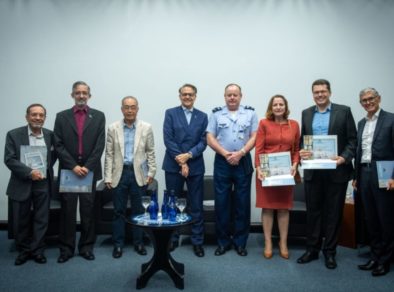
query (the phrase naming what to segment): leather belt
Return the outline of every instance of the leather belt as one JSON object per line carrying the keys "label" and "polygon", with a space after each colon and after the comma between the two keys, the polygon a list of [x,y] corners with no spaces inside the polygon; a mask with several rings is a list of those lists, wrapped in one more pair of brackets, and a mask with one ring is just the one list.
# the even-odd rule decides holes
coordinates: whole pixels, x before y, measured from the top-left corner
{"label": "leather belt", "polygon": [[123,167],[123,169],[128,170],[129,170],[133,171],[134,169],[133,165],[131,163],[130,165],[124,164]]}

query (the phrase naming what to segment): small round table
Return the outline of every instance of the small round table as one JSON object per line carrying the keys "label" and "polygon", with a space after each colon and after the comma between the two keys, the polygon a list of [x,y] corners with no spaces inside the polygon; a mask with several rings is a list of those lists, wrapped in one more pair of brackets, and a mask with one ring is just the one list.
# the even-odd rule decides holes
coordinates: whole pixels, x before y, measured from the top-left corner
{"label": "small round table", "polygon": [[126,222],[133,225],[144,229],[150,237],[153,244],[154,250],[153,256],[149,262],[142,264],[141,269],[141,273],[136,282],[136,288],[140,289],[144,288],[149,280],[157,271],[162,270],[166,272],[171,278],[178,289],[184,289],[184,264],[178,262],[173,259],[170,253],[169,248],[171,240],[171,237],[174,231],[184,226],[192,223],[191,216],[185,214],[182,220],[177,215],[177,221],[173,222],[159,218],[158,220],[154,220],[147,218],[143,214],[132,217],[131,221],[126,220]]}

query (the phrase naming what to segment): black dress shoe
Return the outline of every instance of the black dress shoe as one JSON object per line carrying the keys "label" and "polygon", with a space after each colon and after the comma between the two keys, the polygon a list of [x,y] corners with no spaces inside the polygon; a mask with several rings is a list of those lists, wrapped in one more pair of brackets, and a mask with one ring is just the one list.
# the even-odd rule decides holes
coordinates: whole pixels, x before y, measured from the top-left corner
{"label": "black dress shoe", "polygon": [[93,253],[94,252],[88,251],[78,254],[85,259],[91,261],[91,260],[95,260],[95,257]]}
{"label": "black dress shoe", "polygon": [[214,254],[216,255],[214,256],[220,256],[226,253],[226,251],[230,250],[230,247],[218,246],[217,249],[216,249]]}
{"label": "black dress shoe", "polygon": [[134,246],[134,250],[140,255],[146,255],[147,253],[147,252],[143,244],[139,244]]}
{"label": "black dress shoe", "polygon": [[30,257],[30,254],[25,252],[23,252],[19,254],[16,259],[14,264],[17,265],[21,265],[27,262],[27,261]]}
{"label": "black dress shoe", "polygon": [[236,251],[238,255],[243,256],[247,256],[248,253],[247,250],[243,247],[240,246],[236,248]]}
{"label": "black dress shoe", "polygon": [[297,263],[301,264],[308,263],[313,260],[317,260],[319,256],[318,257],[318,253],[314,252],[306,251],[301,257],[297,259]]}
{"label": "black dress shoe", "polygon": [[203,246],[201,245],[193,245],[193,249],[194,253],[197,257],[204,257],[205,253],[204,252]]}
{"label": "black dress shoe", "polygon": [[47,261],[46,257],[42,254],[38,254],[34,256],[33,257],[35,262],[41,264],[45,264]]}
{"label": "black dress shoe", "polygon": [[369,260],[366,264],[358,265],[358,268],[361,270],[371,270],[375,269],[378,265],[378,263],[377,262],[373,260]]}
{"label": "black dress shoe", "polygon": [[114,247],[113,252],[112,254],[113,258],[120,258],[122,255],[122,248],[120,247]]}
{"label": "black dress shoe", "polygon": [[326,256],[325,257],[325,266],[329,269],[335,269],[337,266],[337,264],[334,256],[332,255],[328,255]]}
{"label": "black dress shoe", "polygon": [[61,254],[58,258],[57,262],[60,263],[64,263],[68,261],[72,256],[71,256],[65,254]]}
{"label": "black dress shoe", "polygon": [[389,263],[387,264],[380,264],[375,267],[372,272],[372,276],[382,276],[386,274],[390,271],[390,265]]}
{"label": "black dress shoe", "polygon": [[174,251],[178,246],[179,245],[178,241],[173,241],[170,243],[169,250],[170,252]]}

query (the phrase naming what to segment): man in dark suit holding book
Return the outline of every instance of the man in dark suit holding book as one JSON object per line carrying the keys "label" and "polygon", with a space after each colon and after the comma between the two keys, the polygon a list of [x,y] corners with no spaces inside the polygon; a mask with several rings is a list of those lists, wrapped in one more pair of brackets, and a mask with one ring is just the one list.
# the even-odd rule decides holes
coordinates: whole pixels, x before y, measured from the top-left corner
{"label": "man in dark suit holding book", "polygon": [[[335,257],[339,230],[342,221],[343,209],[345,202],[346,191],[353,169],[352,160],[355,154],[357,139],[356,129],[353,116],[349,107],[330,102],[331,91],[330,84],[326,79],[318,79],[312,83],[312,91],[315,105],[306,109],[302,112],[301,133],[301,143],[305,135],[336,135],[338,152],[337,156],[332,158],[336,161],[336,169],[314,169],[304,171],[304,179],[307,213],[307,251],[296,261],[300,264],[304,264],[317,259],[321,249],[325,258],[325,264],[328,269],[335,269],[337,265]],[[302,149],[300,155],[302,159],[309,159],[313,153],[310,150]]]}
{"label": "man in dark suit holding book", "polygon": [[[11,176],[6,192],[11,201],[14,226],[12,226],[14,232],[16,247],[19,253],[15,261],[15,265],[21,265],[31,258],[36,262],[42,264],[46,263],[46,258],[44,254],[44,237],[48,226],[49,208],[49,202],[51,186],[51,182],[53,178],[53,170],[52,168],[56,158],[53,146],[54,142],[53,132],[43,127],[46,116],[46,109],[40,104],[31,104],[26,111],[26,118],[28,125],[14,129],[7,133],[4,157],[4,161],[6,165],[11,171]],[[21,154],[25,156],[21,160]],[[35,163],[29,163],[29,159]],[[33,231],[30,237],[30,229]],[[40,148],[45,149],[42,153]],[[46,152],[46,156],[41,154]]]}
{"label": "man in dark suit holding book", "polygon": [[390,269],[390,260],[393,255],[394,247],[394,218],[393,214],[394,210],[394,168],[388,169],[390,177],[387,184],[384,188],[379,187],[377,165],[377,161],[394,161],[394,114],[387,112],[380,108],[381,97],[375,88],[366,88],[359,93],[360,103],[367,113],[366,117],[359,121],[358,126],[358,145],[356,155],[356,179],[353,183],[353,185],[361,196],[366,218],[367,228],[369,234],[371,251],[369,260],[366,264],[358,265],[359,269],[364,270],[371,270],[373,276],[382,276],[388,273]]}
{"label": "man in dark suit holding book", "polygon": [[86,177],[89,172],[93,172],[92,193],[63,193],[61,196],[61,215],[59,239],[60,243],[60,255],[58,259],[59,264],[67,261],[74,255],[76,235],[76,212],[78,199],[79,197],[81,224],[81,234],[78,245],[79,255],[88,260],[94,260],[93,248],[96,238],[94,226],[94,200],[95,196],[96,182],[102,178],[101,158],[105,145],[105,117],[102,112],[89,107],[87,104],[91,96],[90,88],[84,81],[78,81],[73,84],[71,96],[76,104],[71,108],[63,111],[57,114],[54,128],[56,152],[59,158],[59,176],[62,169],[70,170],[77,176],[81,178]]}

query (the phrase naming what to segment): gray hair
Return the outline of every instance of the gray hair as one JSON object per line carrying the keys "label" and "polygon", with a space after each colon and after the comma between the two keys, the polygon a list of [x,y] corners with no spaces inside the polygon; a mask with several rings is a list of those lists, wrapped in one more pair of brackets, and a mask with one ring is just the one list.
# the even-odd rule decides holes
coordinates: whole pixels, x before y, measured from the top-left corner
{"label": "gray hair", "polygon": [[77,87],[81,85],[86,86],[88,87],[89,95],[90,93],[90,88],[88,84],[86,82],[82,81],[77,81],[73,84],[72,89],[73,92]]}
{"label": "gray hair", "polygon": [[133,99],[136,103],[138,107],[138,101],[136,97],[131,96],[127,96],[123,98],[122,98],[121,103],[122,107],[124,102],[126,99]]}
{"label": "gray hair", "polygon": [[381,96],[380,95],[376,89],[372,87],[368,87],[360,91],[359,96],[360,98],[368,93],[373,93],[371,94],[375,97]]}

